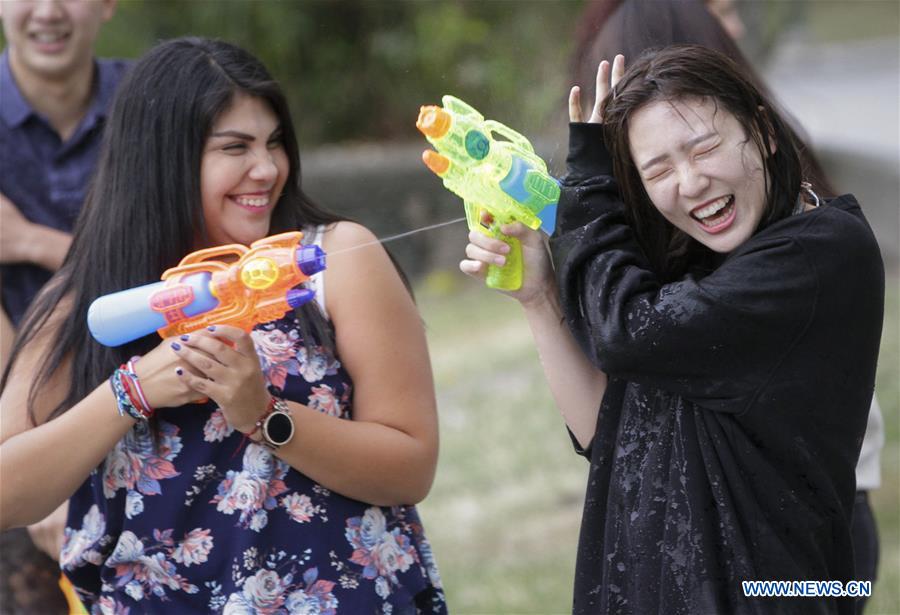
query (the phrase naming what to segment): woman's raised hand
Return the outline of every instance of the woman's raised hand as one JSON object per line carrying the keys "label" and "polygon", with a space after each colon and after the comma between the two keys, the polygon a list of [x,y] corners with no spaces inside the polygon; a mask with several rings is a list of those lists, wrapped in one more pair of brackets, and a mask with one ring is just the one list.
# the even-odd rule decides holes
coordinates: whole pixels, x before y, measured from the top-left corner
{"label": "woman's raised hand", "polygon": [[[621,54],[615,56],[612,67],[607,60],[601,61],[598,67],[596,82],[596,93],[595,98],[588,123],[602,123],[601,104],[624,75],[625,59]],[[571,88],[568,102],[570,122],[583,122],[583,116],[581,102],[581,88],[576,85]]]}
{"label": "woman's raised hand", "polygon": [[217,403],[231,426],[241,431],[249,431],[268,406],[270,397],[251,336],[240,328],[218,324],[210,330],[206,329],[178,337],[168,338],[138,361],[134,368],[148,403],[152,408],[175,407],[209,398]]}
{"label": "woman's raised hand", "polygon": [[[502,226],[502,232],[521,241],[523,252],[524,276],[522,287],[515,291],[502,291],[518,300],[526,307],[556,293],[556,284],[548,251],[539,232],[533,231],[520,223]],[[485,279],[488,265],[504,266],[509,248],[504,243],[472,230],[469,234],[469,242],[466,248],[466,259],[460,262],[460,269],[469,276]],[[589,122],[598,123],[602,122],[601,104],[624,75],[625,58],[620,54],[615,57],[612,64],[604,60],[598,66],[596,85],[596,95]],[[580,86],[574,86],[570,92],[568,103],[570,122],[583,122]]]}
{"label": "woman's raised hand", "polygon": [[[500,291],[520,301],[525,307],[534,302],[542,300],[549,294],[556,294],[555,280],[549,254],[539,231],[532,230],[520,222],[501,226],[502,234],[518,239],[522,245],[523,279],[522,285],[517,291]],[[476,231],[470,231],[465,252],[467,259],[461,261],[459,267],[463,273],[482,280],[486,277],[488,265],[505,265],[509,247],[503,242]]]}
{"label": "woman's raised hand", "polygon": [[245,433],[251,431],[259,417],[267,410],[270,398],[252,338],[248,333],[239,328],[226,325],[217,325],[204,330],[182,336],[173,341],[171,348],[191,369],[181,369],[178,379],[198,396],[207,396],[217,403],[229,424],[236,429]]}

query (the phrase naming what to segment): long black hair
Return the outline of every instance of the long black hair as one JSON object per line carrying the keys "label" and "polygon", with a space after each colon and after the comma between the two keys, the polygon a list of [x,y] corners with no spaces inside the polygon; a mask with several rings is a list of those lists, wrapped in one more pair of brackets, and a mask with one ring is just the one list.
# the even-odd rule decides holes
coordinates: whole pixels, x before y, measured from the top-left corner
{"label": "long black hair", "polygon": [[[290,171],[281,196],[271,216],[270,234],[336,222],[343,219],[320,208],[302,192],[299,150],[286,98],[261,62],[247,51],[223,41],[189,37],[162,42],[147,53],[132,67],[118,88],[106,125],[100,157],[84,206],[75,227],[72,246],[63,264],[26,313],[0,387],[4,388],[15,360],[64,301],[66,318],[55,318],[54,343],[40,364],[28,396],[29,417],[35,423],[34,400],[67,358],[71,369],[67,397],[49,414],[52,419],[82,399],[131,356],[147,352],[160,342],[154,334],[117,348],[103,347],[90,336],[85,318],[90,303],[99,296],[159,280],[160,274],[196,248],[196,239],[207,241],[201,202],[200,173],[203,148],[215,119],[229,107],[239,92],[265,100],[279,120]],[[298,309],[305,342],[314,338],[333,350],[333,338],[314,301]]]}
{"label": "long black hair", "polygon": [[650,50],[635,60],[603,104],[604,136],[613,159],[614,170],[631,223],[640,244],[655,271],[666,279],[679,278],[698,258],[712,260],[710,251],[666,220],[657,210],[646,192],[630,151],[628,130],[630,117],[640,108],[654,101],[709,100],[735,117],[757,149],[765,165],[766,205],[758,230],[792,214],[801,188],[802,168],[793,132],[776,111],[763,93],[759,91],[735,63],[722,53],[697,45],[677,45],[658,50]]}

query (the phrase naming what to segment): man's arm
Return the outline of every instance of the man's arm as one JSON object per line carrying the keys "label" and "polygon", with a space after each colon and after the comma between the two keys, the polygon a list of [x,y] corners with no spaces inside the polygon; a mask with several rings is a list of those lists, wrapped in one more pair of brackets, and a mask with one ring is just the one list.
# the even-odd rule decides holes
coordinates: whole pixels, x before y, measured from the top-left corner
{"label": "man's arm", "polygon": [[35,264],[54,272],[61,266],[72,240],[71,234],[28,221],[14,203],[0,192],[0,263],[12,263],[23,262]]}

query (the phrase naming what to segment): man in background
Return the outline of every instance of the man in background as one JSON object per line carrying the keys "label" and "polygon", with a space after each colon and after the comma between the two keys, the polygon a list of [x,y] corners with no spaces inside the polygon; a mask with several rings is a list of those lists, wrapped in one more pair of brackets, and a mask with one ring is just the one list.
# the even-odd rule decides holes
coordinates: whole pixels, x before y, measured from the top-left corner
{"label": "man in background", "polygon": [[[95,59],[94,47],[102,25],[113,16],[117,0],[0,0],[0,15],[6,46],[0,58],[0,273],[0,300],[0,367],[4,368],[16,327],[35,296],[62,263],[71,243],[71,231],[83,202],[98,154],[105,118],[116,87],[127,68],[127,61]],[[20,613],[65,612],[65,603],[57,587],[60,572],[54,560],[59,558],[66,506],[29,530],[35,544],[24,530],[14,530],[0,536],[0,600],[3,612]],[[51,557],[40,554],[35,545]]]}

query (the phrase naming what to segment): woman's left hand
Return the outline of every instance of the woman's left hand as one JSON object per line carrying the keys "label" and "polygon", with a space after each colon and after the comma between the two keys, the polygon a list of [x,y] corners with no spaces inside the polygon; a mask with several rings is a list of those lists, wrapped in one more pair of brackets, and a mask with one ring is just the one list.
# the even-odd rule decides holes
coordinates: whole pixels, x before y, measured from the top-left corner
{"label": "woman's left hand", "polygon": [[259,418],[268,408],[270,397],[252,338],[248,333],[236,327],[225,325],[216,325],[207,329],[182,336],[172,346],[180,358],[195,368],[200,375],[194,375],[185,370],[180,376],[190,388],[209,397],[216,402],[230,425],[244,433],[251,431]]}
{"label": "woman's left hand", "polygon": [[[595,100],[588,123],[602,123],[601,106],[603,102],[623,76],[625,68],[625,57],[620,54],[615,56],[612,65],[606,60],[601,61],[598,67],[596,81]],[[584,121],[582,111],[580,86],[575,85],[571,88],[568,102],[570,122],[580,123]]]}

